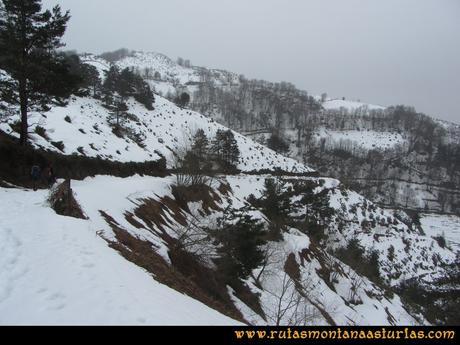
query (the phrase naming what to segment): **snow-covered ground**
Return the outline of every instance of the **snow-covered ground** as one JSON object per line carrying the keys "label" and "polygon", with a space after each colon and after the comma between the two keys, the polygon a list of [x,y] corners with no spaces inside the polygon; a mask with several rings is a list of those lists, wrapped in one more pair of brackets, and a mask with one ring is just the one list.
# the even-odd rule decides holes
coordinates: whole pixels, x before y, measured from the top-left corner
{"label": "snow-covered ground", "polygon": [[[159,201],[172,197],[171,186],[175,181],[175,176],[161,177],[134,176],[126,178],[108,176],[97,176],[71,182],[75,197],[88,219],[82,220],[56,215],[46,202],[48,192],[0,188],[0,324],[203,324],[216,325],[237,323],[193,299],[157,282],[149,273],[126,260],[107,244],[106,240],[117,241],[112,228],[100,211],[111,217],[118,227],[135,237],[152,244],[152,249],[170,264],[168,244],[159,236],[161,229],[147,219],[139,218],[136,211],[146,199]],[[299,298],[292,282],[285,274],[285,264],[289,257],[297,263],[308,299],[302,301],[308,320],[300,320],[292,307],[282,320],[283,324],[384,324],[416,324],[423,321],[417,321],[407,312],[398,296],[388,297],[383,290],[345,264],[312,243],[306,234],[292,228],[286,231],[280,241],[268,242],[267,247],[271,254],[266,269],[256,268],[253,273],[255,277],[261,273],[259,285],[249,278],[246,285],[260,298],[261,305],[267,317],[266,322],[229,288],[231,298],[246,320],[253,324],[275,324],[279,300],[288,296]],[[330,204],[348,224],[341,235],[332,222],[328,233],[334,243],[345,242],[350,236],[358,239],[365,250],[379,250],[381,273],[385,276],[404,271],[403,277],[408,278],[429,273],[435,276],[439,270],[430,260],[437,252],[443,260],[450,261],[452,253],[439,247],[432,238],[417,235],[401,223],[395,225],[393,215],[377,208],[370,208],[370,203],[356,193],[341,191],[339,180],[332,179],[308,178],[323,183],[314,190],[330,189]],[[231,192],[223,194],[216,189],[218,206],[224,209],[230,206],[236,210],[246,207],[244,199],[251,193],[260,196],[265,178],[273,178],[269,175],[217,176],[215,186],[222,182],[230,184]],[[184,226],[165,203],[164,229],[171,236],[178,236]],[[202,202],[189,203],[193,214],[183,215],[204,224],[222,214],[221,210],[215,210],[210,214],[202,213]],[[359,224],[368,219],[378,219],[381,224],[371,231],[364,231]],[[286,188],[304,177],[285,177]],[[387,252],[390,245],[394,246],[394,261],[387,260]],[[256,209],[251,213],[263,222],[265,217]],[[333,278],[321,274],[332,270],[338,270]],[[300,206],[292,215],[300,214],[305,207]],[[404,247],[403,241],[411,241],[410,247]],[[300,200],[301,195],[295,195],[291,201]],[[283,298],[284,287],[289,292]],[[136,222],[129,221],[130,214]],[[414,257],[408,262],[407,255]]]}
{"label": "snow-covered ground", "polygon": [[[152,75],[150,80],[157,90],[164,91],[161,86],[166,84],[170,86],[177,85],[185,86],[198,83],[203,81],[203,73],[212,79],[215,84],[221,86],[234,85],[239,83],[239,75],[234,73],[218,69],[204,69],[200,67],[180,65],[175,61],[163,54],[155,52],[132,52],[132,54],[115,62],[115,65],[121,69],[128,68],[133,68],[143,75],[147,69],[153,74],[158,71],[160,79],[153,79]],[[108,69],[108,65],[107,61],[100,57],[90,54],[82,57],[83,62],[96,66],[101,71]]]}
{"label": "snow-covered ground", "polygon": [[358,110],[358,109],[363,110],[384,110],[385,107],[378,105],[369,104],[356,101],[337,99],[330,99],[323,102],[323,107],[328,110],[335,110],[344,109],[350,112]]}
{"label": "snow-covered ground", "polygon": [[[438,265],[435,256],[441,256],[446,263],[453,263],[455,259],[455,254],[449,250],[440,248],[436,241],[431,238],[429,234],[422,236],[415,230],[409,228],[404,224],[396,220],[393,213],[378,207],[354,191],[340,189],[340,181],[335,179],[321,178],[305,178],[313,181],[323,181],[322,187],[317,187],[316,193],[323,189],[329,189],[329,206],[335,210],[337,218],[329,223],[327,246],[331,252],[341,247],[345,247],[351,239],[358,240],[363,249],[370,254],[373,250],[379,254],[380,274],[388,279],[388,284],[395,285],[404,280],[416,277],[420,277],[429,282],[443,274],[443,268]],[[247,198],[251,193],[260,198],[263,189],[265,178],[270,176],[241,176],[226,177],[235,194],[240,198]],[[300,180],[304,178],[279,177],[278,181],[284,184],[285,188],[289,187],[293,180]],[[302,205],[298,211],[294,210],[291,216],[302,215],[305,211]],[[362,225],[367,222],[375,222],[375,226],[371,230]],[[296,200],[300,200],[301,195],[297,195],[291,199],[291,205],[294,205]],[[347,224],[345,231],[340,229],[340,222]],[[394,251],[394,258],[390,259],[388,253]]]}
{"label": "snow-covered ground", "polygon": [[321,128],[315,133],[315,137],[318,141],[322,138],[326,139],[325,146],[336,147],[351,145],[356,145],[361,148],[367,150],[377,149],[382,150],[393,148],[394,146],[404,144],[406,141],[400,133],[394,132],[381,132],[369,130],[342,130],[344,131],[329,130],[325,128]]}
{"label": "snow-covered ground", "polygon": [[[85,325],[100,324],[109,325],[113,324],[196,325],[234,325],[239,323],[197,301],[155,281],[152,276],[142,269],[124,259],[94,232],[94,225],[88,220],[80,220],[56,215],[46,204],[47,192],[0,188],[0,325],[25,324],[76,324]],[[77,189],[81,189],[83,195],[86,185],[92,192],[93,199],[103,201],[105,195],[89,180],[80,183]],[[119,191],[126,191],[119,182]],[[143,182],[148,189],[148,182],[145,178]],[[106,179],[100,178],[101,184]],[[136,178],[131,183],[136,185]],[[118,188],[111,188],[112,192]]]}
{"label": "snow-covered ground", "polygon": [[420,219],[421,225],[423,229],[427,236],[435,237],[440,236],[444,236],[447,241],[447,244],[452,247],[453,251],[460,251],[460,217],[453,215],[429,214],[421,214]]}
{"label": "snow-covered ground", "polygon": [[[178,107],[164,98],[156,95],[155,110],[149,111],[142,105],[132,99],[128,101],[130,118],[122,121],[124,129],[131,132],[120,137],[113,133],[110,119],[110,112],[104,107],[100,101],[92,98],[73,97],[65,107],[54,107],[46,113],[31,113],[30,122],[45,129],[48,140],[34,132],[32,125],[30,137],[34,146],[68,154],[84,155],[92,157],[99,157],[115,161],[127,162],[131,161],[138,162],[157,160],[163,155],[167,160],[168,166],[172,167],[174,163],[174,154],[183,151],[185,147],[190,147],[191,139],[198,129],[203,129],[211,141],[218,129],[227,130],[227,128],[196,112]],[[287,172],[305,173],[313,170],[291,158],[287,158],[235,132],[234,133],[241,154],[238,168],[243,171],[280,169]],[[4,123],[0,123],[0,129],[17,137],[18,133],[12,131],[10,124],[19,119],[15,115]],[[62,151],[51,143],[63,141],[64,147]]]}

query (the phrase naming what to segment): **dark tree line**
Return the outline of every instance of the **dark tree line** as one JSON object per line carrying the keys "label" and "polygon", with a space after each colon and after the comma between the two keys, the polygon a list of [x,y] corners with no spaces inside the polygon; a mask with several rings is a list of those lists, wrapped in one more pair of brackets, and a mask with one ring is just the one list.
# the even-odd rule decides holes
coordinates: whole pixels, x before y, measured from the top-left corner
{"label": "dark tree line", "polygon": [[133,56],[134,52],[126,48],[122,48],[111,52],[105,52],[100,55],[100,57],[111,63],[114,63],[127,57]]}

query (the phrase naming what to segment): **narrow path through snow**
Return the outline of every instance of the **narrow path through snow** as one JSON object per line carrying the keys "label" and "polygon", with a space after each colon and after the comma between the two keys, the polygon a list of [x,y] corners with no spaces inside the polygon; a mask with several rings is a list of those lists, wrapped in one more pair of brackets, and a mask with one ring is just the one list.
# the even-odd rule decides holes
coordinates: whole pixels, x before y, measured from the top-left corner
{"label": "narrow path through snow", "polygon": [[46,204],[47,193],[43,190],[38,192],[0,188],[0,324],[174,324],[211,325],[236,324],[238,323],[197,301],[155,281],[148,273],[123,258],[115,251],[109,248],[104,240],[96,236],[94,231],[90,229],[91,221],[81,220],[56,215]]}

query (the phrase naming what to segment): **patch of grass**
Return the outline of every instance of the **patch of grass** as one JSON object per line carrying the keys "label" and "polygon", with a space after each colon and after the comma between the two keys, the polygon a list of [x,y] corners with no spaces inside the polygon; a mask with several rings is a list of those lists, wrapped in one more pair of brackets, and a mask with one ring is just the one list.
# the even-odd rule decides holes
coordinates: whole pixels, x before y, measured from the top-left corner
{"label": "patch of grass", "polygon": [[217,204],[221,202],[221,199],[218,194],[213,191],[212,188],[205,184],[198,185],[190,185],[192,186],[176,185],[172,186],[172,193],[175,198],[177,202],[183,209],[188,211],[188,202],[202,202],[202,206],[205,212],[209,213],[209,209],[216,210],[220,210],[220,208]]}
{"label": "patch of grass", "polygon": [[55,147],[59,149],[60,151],[64,152],[65,145],[64,145],[63,141],[52,141],[51,144]]}
{"label": "patch of grass", "polygon": [[70,186],[70,178],[58,186],[52,191],[48,200],[51,206],[57,214],[81,219],[87,219],[82,210],[80,206],[74,197],[73,192]]}
{"label": "patch of grass", "polygon": [[144,241],[133,236],[124,229],[109,215],[102,211],[100,212],[112,229],[116,237],[116,241],[109,241],[109,245],[120,252],[126,259],[154,274],[155,280],[191,297],[232,318],[243,322],[247,322],[233,304],[228,294],[226,284],[219,280],[219,275],[214,271],[201,264],[198,258],[194,255],[178,248],[174,243],[175,239],[168,237],[165,233],[165,237],[166,242],[171,244],[169,254],[171,261],[171,265],[164,260],[156,251],[150,242]]}
{"label": "patch of grass", "polygon": [[50,139],[47,134],[45,128],[40,126],[36,126],[35,131],[35,133],[42,137],[46,140],[49,141]]}
{"label": "patch of grass", "polygon": [[446,248],[447,246],[447,242],[444,236],[442,235],[437,235],[439,236],[432,237],[438,244],[441,248]]}
{"label": "patch of grass", "polygon": [[21,121],[19,120],[18,120],[14,121],[15,122],[9,124],[11,128],[14,132],[19,133],[21,132]]}

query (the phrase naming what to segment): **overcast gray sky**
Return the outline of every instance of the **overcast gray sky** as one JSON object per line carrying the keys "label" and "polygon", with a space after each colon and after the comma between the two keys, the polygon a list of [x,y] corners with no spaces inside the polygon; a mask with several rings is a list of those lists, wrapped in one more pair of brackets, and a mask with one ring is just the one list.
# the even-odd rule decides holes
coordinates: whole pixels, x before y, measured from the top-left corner
{"label": "overcast gray sky", "polygon": [[98,53],[123,47],[138,50],[162,52],[174,59],[179,56],[190,59],[194,65],[226,69],[254,78],[276,81],[289,81],[313,94],[325,92],[334,97],[344,97],[382,105],[401,104],[413,105],[419,110],[436,117],[460,123],[460,0],[129,0],[43,0],[45,8],[58,3],[65,9],[70,9],[72,17],[65,38],[69,49]]}

